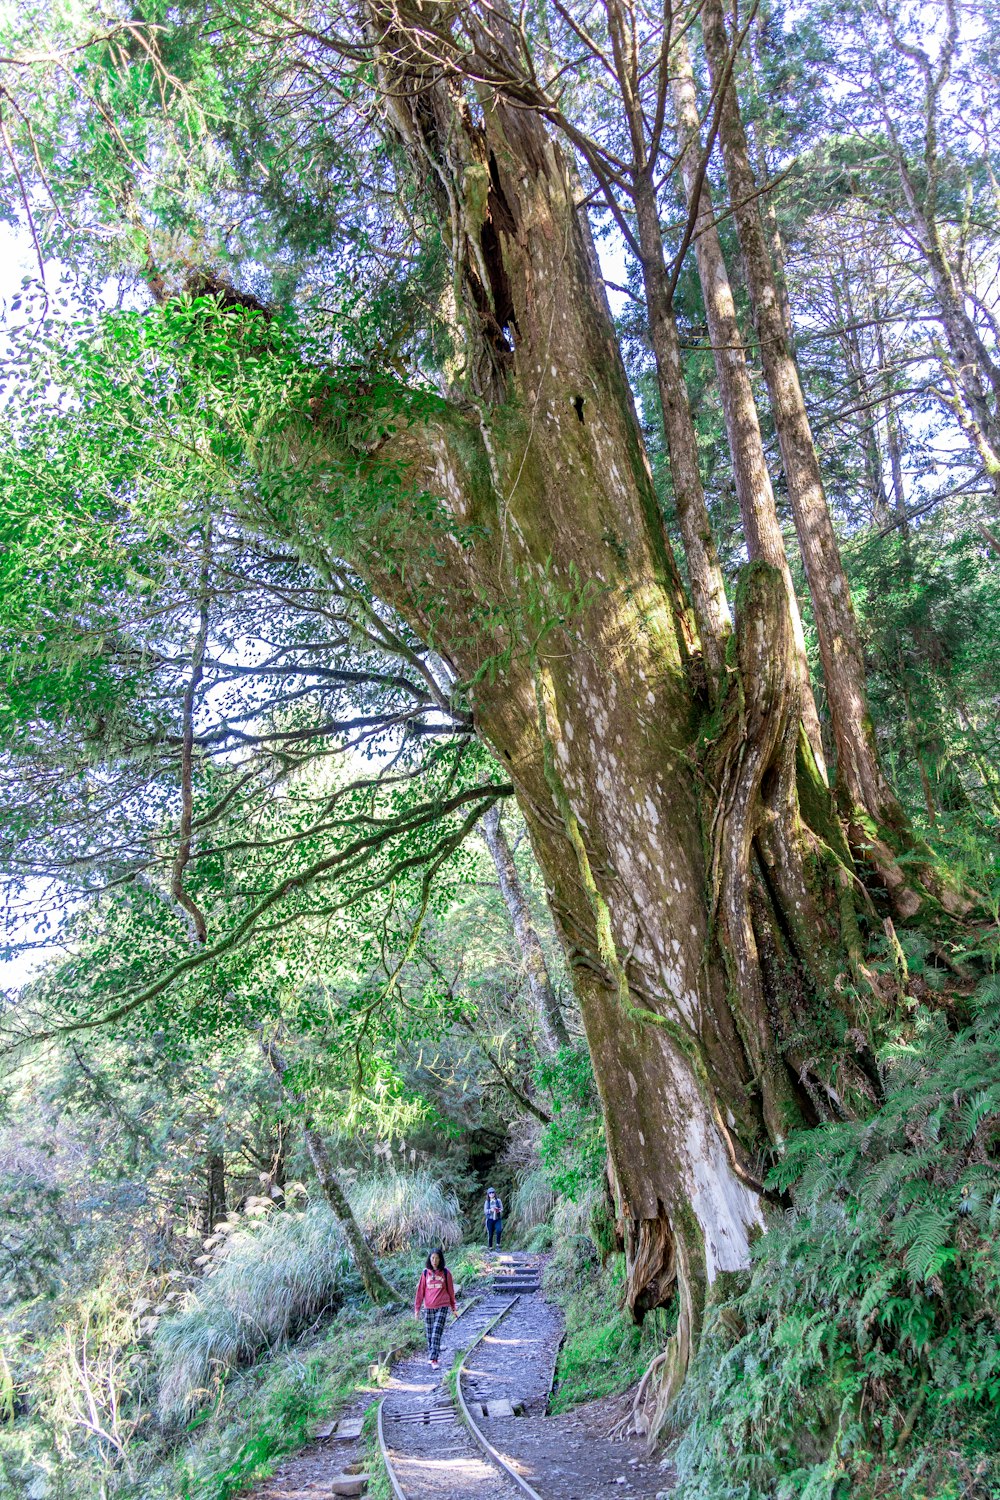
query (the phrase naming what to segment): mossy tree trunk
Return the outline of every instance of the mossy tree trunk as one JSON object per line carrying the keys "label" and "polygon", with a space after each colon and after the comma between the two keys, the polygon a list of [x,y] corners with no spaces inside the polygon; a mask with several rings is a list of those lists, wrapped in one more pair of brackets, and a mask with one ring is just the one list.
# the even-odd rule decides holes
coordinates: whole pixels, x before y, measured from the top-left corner
{"label": "mossy tree trunk", "polygon": [[[638,1316],[678,1293],[680,1322],[672,1373],[682,1374],[710,1286],[720,1273],[743,1268],[765,1215],[759,1174],[771,1145],[802,1119],[831,1118],[871,1087],[844,1038],[859,1019],[839,996],[857,950],[852,906],[854,879],[826,787],[801,743],[802,687],[781,572],[756,563],[739,594],[736,636],[714,717],[691,679],[683,606],[585,216],[575,201],[573,174],[537,118],[489,96],[474,114],[457,83],[436,76],[383,26],[379,57],[387,108],[410,162],[449,225],[466,325],[466,384],[435,416],[407,422],[356,460],[373,481],[402,475],[392,527],[356,537],[351,562],[442,656],[469,695],[477,729],[510,773],[571,967],[601,1096],[628,1260],[628,1302]],[[299,523],[343,535],[329,496],[303,497]],[[343,441],[318,411],[311,441]],[[801,783],[808,789],[809,822],[799,809]]]}

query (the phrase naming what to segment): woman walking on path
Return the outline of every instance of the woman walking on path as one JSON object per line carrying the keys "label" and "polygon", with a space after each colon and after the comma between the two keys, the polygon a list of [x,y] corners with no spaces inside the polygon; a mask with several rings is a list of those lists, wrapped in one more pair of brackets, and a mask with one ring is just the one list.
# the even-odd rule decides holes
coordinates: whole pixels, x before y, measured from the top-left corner
{"label": "woman walking on path", "polygon": [[453,1314],[457,1311],[453,1278],[446,1266],[443,1249],[437,1248],[429,1254],[417,1285],[414,1309],[415,1318],[419,1316],[422,1307],[424,1312],[430,1366],[433,1370],[438,1368],[441,1343],[449,1307]]}
{"label": "woman walking on path", "polygon": [[487,1191],[484,1207],[484,1218],[488,1239],[488,1248],[493,1250],[495,1236],[497,1250],[501,1249],[501,1244],[503,1224],[503,1203],[496,1191],[490,1186]]}

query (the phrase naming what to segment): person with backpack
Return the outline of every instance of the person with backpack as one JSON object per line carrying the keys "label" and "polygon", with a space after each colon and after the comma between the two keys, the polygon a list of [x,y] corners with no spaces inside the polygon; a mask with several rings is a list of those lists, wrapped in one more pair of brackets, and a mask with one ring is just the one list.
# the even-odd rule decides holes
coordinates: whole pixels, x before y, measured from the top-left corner
{"label": "person with backpack", "polygon": [[413,1314],[418,1318],[422,1308],[424,1313],[430,1367],[435,1370],[439,1368],[440,1349],[449,1307],[454,1315],[457,1311],[454,1284],[452,1274],[446,1267],[443,1249],[439,1247],[429,1253],[425,1266],[418,1281]]}
{"label": "person with backpack", "polygon": [[497,1250],[501,1249],[501,1244],[503,1224],[503,1204],[501,1198],[491,1186],[487,1191],[484,1207],[484,1219],[488,1240],[488,1249],[493,1250],[495,1236]]}

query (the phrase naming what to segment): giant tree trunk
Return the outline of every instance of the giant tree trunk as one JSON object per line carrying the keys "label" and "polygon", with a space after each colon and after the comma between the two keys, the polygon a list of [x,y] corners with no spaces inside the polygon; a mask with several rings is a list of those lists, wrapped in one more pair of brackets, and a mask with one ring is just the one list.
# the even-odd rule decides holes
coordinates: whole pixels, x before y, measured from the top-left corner
{"label": "giant tree trunk", "polygon": [[[442,655],[469,694],[477,728],[512,778],[574,978],[603,1106],[628,1245],[628,1301],[638,1316],[679,1289],[679,1349],[690,1348],[708,1287],[720,1272],[743,1268],[763,1216],[758,1162],[798,1119],[822,1117],[833,1094],[824,1034],[837,975],[847,967],[841,897],[850,905],[851,877],[822,782],[810,782],[825,838],[813,840],[798,810],[800,680],[780,576],[756,563],[737,604],[738,645],[712,725],[703,726],[688,675],[670,557],[585,215],[575,204],[571,172],[536,117],[488,97],[474,119],[456,83],[440,80],[385,26],[379,56],[387,109],[414,168],[449,220],[467,319],[468,387],[426,418],[401,421],[356,461],[380,494],[379,528],[354,531],[353,563]],[[344,532],[326,495],[302,498],[301,524]],[[343,443],[342,428],[316,410],[313,442]],[[852,1065],[840,1056],[837,1088],[849,1096]],[[386,507],[386,474],[394,475],[392,525]]]}
{"label": "giant tree trunk", "polygon": [[831,519],[796,364],[782,321],[780,293],[765,237],[738,98],[732,81],[726,85],[730,48],[722,0],[706,0],[702,10],[703,36],[714,86],[722,89],[719,132],[734,217],[744,260],[748,287],[802,556],[813,605],[837,757],[837,782],[855,848],[877,870],[901,916],[912,916],[921,906],[917,880],[904,875],[893,848],[909,850],[913,843],[905,816],[882,770],[868,706],[864,659],[849,589]]}

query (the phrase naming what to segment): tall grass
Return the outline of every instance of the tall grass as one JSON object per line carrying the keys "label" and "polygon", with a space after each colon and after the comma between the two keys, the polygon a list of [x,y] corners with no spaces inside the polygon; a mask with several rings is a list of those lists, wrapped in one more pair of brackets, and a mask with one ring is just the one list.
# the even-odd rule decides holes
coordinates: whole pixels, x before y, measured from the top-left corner
{"label": "tall grass", "polygon": [[358,1180],[349,1191],[351,1206],[369,1243],[378,1254],[393,1254],[416,1243],[447,1246],[458,1244],[462,1238],[462,1224],[457,1198],[444,1190],[439,1182],[424,1168],[409,1173],[380,1174]]}
{"label": "tall grass", "polygon": [[155,1344],[159,1367],[159,1408],[165,1420],[180,1418],[212,1394],[230,1371],[279,1344],[321,1313],[338,1305],[349,1263],[338,1227],[327,1206],[317,1202],[301,1213],[279,1213],[231,1234],[224,1253],[179,1314],[163,1319],[156,1331]]}
{"label": "tall grass", "polygon": [[556,1196],[545,1173],[537,1168],[526,1173],[519,1182],[512,1197],[512,1217],[520,1228],[529,1229],[547,1222],[551,1219],[556,1203]]}
{"label": "tall grass", "polygon": [[[318,1316],[338,1306],[350,1264],[339,1228],[325,1203],[314,1203],[301,1213],[275,1212],[262,1221],[248,1221],[229,1237],[222,1252],[179,1314],[163,1318],[154,1336],[159,1370],[159,1408],[164,1420],[179,1419],[210,1397],[230,1372],[273,1350]],[[378,1254],[392,1254],[415,1243],[455,1245],[463,1238],[458,1203],[426,1170],[409,1174],[391,1173],[358,1180],[349,1192],[352,1208],[368,1241]]]}

